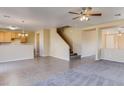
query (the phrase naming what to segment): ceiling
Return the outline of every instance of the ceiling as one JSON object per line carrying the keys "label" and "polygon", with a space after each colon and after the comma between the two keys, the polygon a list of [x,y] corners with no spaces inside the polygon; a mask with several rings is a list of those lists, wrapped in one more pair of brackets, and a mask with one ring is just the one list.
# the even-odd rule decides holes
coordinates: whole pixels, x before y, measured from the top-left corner
{"label": "ceiling", "polygon": [[[35,31],[43,28],[58,27],[67,25],[77,27],[84,27],[94,25],[96,24],[108,22],[113,20],[122,19],[124,18],[124,8],[122,7],[94,7],[93,10],[97,12],[97,11],[102,13],[102,16],[100,17],[91,17],[91,20],[86,22],[87,21],[82,22],[77,19],[78,20],[72,20],[73,17],[75,17],[75,15],[72,15],[68,13],[68,11],[72,11],[79,12],[81,8],[77,7],[36,7],[38,8],[34,7],[1,7],[0,10],[0,28],[4,28],[8,26],[16,26],[20,28],[25,28],[23,29]],[[120,12],[121,16],[115,16],[115,14],[119,14]],[[23,20],[26,22],[22,23],[22,21]],[[9,18],[7,17],[10,16]]]}

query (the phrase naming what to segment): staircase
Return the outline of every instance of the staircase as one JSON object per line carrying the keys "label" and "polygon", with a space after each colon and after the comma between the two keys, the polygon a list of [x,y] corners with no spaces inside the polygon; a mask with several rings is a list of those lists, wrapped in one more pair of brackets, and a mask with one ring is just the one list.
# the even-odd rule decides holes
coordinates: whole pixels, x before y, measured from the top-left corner
{"label": "staircase", "polygon": [[57,28],[57,32],[65,42],[69,45],[70,49],[69,48],[70,52],[70,59],[74,59],[81,58],[81,56],[76,53],[74,53],[73,49],[73,45],[71,44],[67,38],[63,33],[63,32],[65,28],[69,28],[71,26],[65,26]]}

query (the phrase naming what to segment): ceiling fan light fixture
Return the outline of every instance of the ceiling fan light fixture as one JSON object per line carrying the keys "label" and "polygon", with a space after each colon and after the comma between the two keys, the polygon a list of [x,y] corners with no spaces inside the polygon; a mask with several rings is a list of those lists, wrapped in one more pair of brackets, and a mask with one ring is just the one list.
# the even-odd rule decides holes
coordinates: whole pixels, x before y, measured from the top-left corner
{"label": "ceiling fan light fixture", "polygon": [[83,21],[83,18],[81,16],[80,21]]}
{"label": "ceiling fan light fixture", "polygon": [[102,16],[102,13],[94,12],[93,12],[91,7],[82,7],[81,11],[79,12],[81,13],[73,12],[69,12],[67,13],[78,15],[77,17],[71,19],[74,20],[75,20],[79,18],[81,22],[82,21],[89,21],[89,18],[92,16],[97,16],[95,17],[100,16]]}
{"label": "ceiling fan light fixture", "polygon": [[81,16],[80,19],[80,21],[85,21],[83,20],[88,21],[89,19],[89,18],[85,16]]}
{"label": "ceiling fan light fixture", "polygon": [[80,21],[82,21],[86,19],[86,16],[81,16]]}
{"label": "ceiling fan light fixture", "polygon": [[87,17],[84,19],[87,21],[90,19]]}
{"label": "ceiling fan light fixture", "polygon": [[81,17],[83,18],[84,21],[86,18],[86,16]]}

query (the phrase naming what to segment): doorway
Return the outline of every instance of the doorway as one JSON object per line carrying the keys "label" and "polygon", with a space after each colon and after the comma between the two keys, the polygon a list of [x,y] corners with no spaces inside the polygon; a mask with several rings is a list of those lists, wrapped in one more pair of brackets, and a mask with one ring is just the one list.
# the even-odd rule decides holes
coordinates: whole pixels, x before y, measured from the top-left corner
{"label": "doorway", "polygon": [[36,33],[36,49],[35,56],[38,57],[40,56],[40,33]]}

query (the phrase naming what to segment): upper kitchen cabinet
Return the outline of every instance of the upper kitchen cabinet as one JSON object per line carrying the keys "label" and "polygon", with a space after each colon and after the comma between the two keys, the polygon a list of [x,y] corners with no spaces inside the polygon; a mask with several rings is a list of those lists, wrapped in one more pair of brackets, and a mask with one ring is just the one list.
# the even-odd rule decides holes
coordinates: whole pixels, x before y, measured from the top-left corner
{"label": "upper kitchen cabinet", "polygon": [[4,32],[0,32],[0,42],[4,42]]}
{"label": "upper kitchen cabinet", "polygon": [[19,38],[18,34],[20,33],[18,32],[11,32],[11,38],[12,40],[17,39]]}
{"label": "upper kitchen cabinet", "polygon": [[11,42],[11,32],[5,32],[4,35],[4,42]]}
{"label": "upper kitchen cabinet", "polygon": [[11,42],[11,32],[0,32],[0,42],[1,42],[5,43],[3,42],[7,43],[8,41],[8,43]]}

